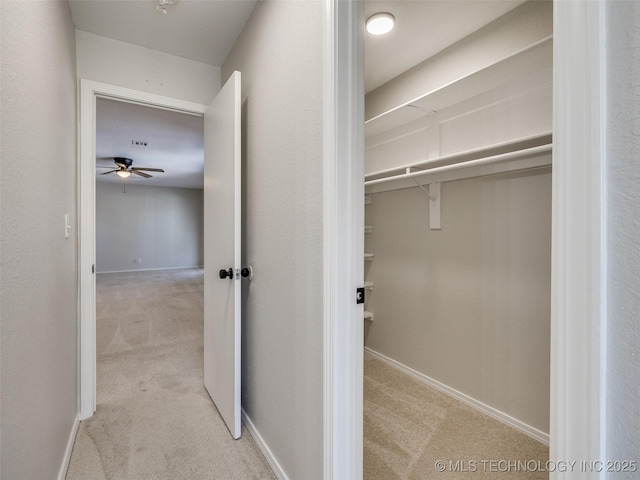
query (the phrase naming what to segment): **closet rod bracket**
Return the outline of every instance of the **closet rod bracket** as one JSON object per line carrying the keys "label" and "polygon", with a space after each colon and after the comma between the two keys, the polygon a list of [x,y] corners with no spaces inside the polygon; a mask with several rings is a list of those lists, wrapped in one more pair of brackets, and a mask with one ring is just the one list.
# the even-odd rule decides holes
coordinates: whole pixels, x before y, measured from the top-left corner
{"label": "closet rod bracket", "polygon": [[[429,199],[429,226],[431,230],[441,230],[441,182],[430,182],[428,190],[415,178],[411,178],[419,188],[426,194]],[[406,174],[413,173],[410,171],[416,167],[409,167],[406,170]]]}

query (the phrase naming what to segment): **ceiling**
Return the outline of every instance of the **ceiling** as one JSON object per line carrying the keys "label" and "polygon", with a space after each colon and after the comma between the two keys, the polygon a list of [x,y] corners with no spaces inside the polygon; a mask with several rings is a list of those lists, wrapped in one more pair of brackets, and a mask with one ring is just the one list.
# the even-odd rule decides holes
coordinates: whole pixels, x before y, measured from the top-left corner
{"label": "ceiling", "polygon": [[[73,22],[78,29],[216,66],[222,65],[256,4],[256,0],[180,0],[167,7],[167,15],[157,12],[158,0],[69,0]],[[365,90],[369,92],[439,52],[519,5],[526,0],[364,0],[365,18],[379,11],[391,12],[396,18],[396,27],[391,33],[378,37],[365,34]],[[199,161],[202,172],[202,151],[198,161],[193,153],[202,140],[196,138],[203,128],[191,118],[181,122],[172,117],[179,114],[165,115],[165,111],[105,100],[104,106],[99,111],[97,157],[128,156],[134,160],[134,165],[160,168],[157,162],[168,162],[169,155],[176,155],[176,166],[150,179],[137,178],[130,181],[153,185],[184,186],[199,188],[192,176],[195,168],[188,163]],[[133,139],[149,140],[149,146],[145,148],[130,146]],[[98,175],[99,180],[111,181],[116,175]],[[184,139],[176,138],[176,132],[185,132]],[[195,130],[189,133],[186,125],[191,125]]]}
{"label": "ceiling", "polygon": [[524,2],[524,0],[364,0],[364,15],[365,19],[377,12],[389,12],[396,17],[396,26],[390,33],[380,36],[375,36],[365,33],[364,50],[364,71],[365,91],[369,92],[424,61],[458,41],[476,31]]}
{"label": "ceiling", "polygon": [[166,6],[167,14],[163,14],[157,11],[158,0],[68,0],[74,25],[77,29],[186,58],[192,60],[216,66],[221,66],[234,44],[256,4],[256,0],[178,0],[175,4]]}

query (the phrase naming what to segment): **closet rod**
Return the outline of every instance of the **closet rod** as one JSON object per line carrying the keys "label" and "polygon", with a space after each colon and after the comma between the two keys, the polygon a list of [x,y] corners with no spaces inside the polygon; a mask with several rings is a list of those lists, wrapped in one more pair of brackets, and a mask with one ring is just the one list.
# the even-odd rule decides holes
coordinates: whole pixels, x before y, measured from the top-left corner
{"label": "closet rod", "polygon": [[365,174],[365,182],[372,176],[371,180],[379,178],[385,178],[390,175],[397,175],[402,174],[407,167],[419,169],[429,168],[435,163],[440,165],[458,163],[476,158],[483,158],[489,156],[501,154],[552,143],[552,132],[544,132],[544,133],[502,142],[464,151],[453,153],[443,156],[415,162],[398,167],[393,167]]}
{"label": "closet rod", "polygon": [[548,144],[487,157],[434,168],[403,174],[395,175],[375,180],[365,181],[365,186],[374,185],[402,179],[411,178],[454,170],[471,167],[506,161],[524,157],[533,156],[552,151],[552,143]]}

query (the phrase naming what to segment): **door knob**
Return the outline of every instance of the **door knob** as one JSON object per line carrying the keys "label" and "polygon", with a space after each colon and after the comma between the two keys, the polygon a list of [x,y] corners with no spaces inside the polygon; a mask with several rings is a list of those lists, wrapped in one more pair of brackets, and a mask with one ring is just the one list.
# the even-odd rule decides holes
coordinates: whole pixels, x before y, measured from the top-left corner
{"label": "door knob", "polygon": [[221,269],[219,272],[219,277],[222,279],[228,278],[233,279],[233,269],[231,268],[227,269],[229,270]]}

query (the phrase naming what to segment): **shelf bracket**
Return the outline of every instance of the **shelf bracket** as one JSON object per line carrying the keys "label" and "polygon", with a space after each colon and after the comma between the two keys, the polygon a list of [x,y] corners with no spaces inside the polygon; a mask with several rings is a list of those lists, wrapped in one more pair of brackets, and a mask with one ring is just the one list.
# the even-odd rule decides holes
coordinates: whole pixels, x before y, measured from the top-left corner
{"label": "shelf bracket", "polygon": [[[441,195],[441,182],[430,182],[428,191],[414,178],[412,178],[416,185],[426,194],[429,199],[429,214],[430,230],[441,230],[441,205],[440,201]],[[414,167],[408,167],[405,172],[409,174]]]}
{"label": "shelf bracket", "polygon": [[430,214],[429,221],[431,230],[441,230],[441,182],[432,182],[429,186],[430,200],[429,204],[430,208],[429,210]]}

